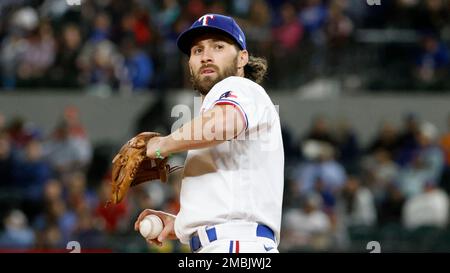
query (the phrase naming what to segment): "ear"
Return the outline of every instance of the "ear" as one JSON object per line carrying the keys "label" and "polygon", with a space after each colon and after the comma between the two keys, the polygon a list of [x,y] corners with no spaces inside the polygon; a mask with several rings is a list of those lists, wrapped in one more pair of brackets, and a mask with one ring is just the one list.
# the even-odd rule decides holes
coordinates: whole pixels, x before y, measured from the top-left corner
{"label": "ear", "polygon": [[239,54],[238,59],[238,67],[239,69],[245,67],[243,66],[247,65],[249,59],[248,52],[247,50],[241,50],[237,53]]}
{"label": "ear", "polygon": [[188,63],[189,71],[191,76],[195,75],[193,73],[193,72],[192,68],[190,64],[191,63]]}

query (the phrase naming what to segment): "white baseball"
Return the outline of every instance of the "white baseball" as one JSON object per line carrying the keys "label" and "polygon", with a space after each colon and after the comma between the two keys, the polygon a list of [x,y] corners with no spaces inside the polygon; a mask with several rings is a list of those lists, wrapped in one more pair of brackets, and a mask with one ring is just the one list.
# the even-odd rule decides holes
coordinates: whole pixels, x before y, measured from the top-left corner
{"label": "white baseball", "polygon": [[142,236],[147,239],[153,239],[157,238],[160,233],[162,232],[163,228],[163,223],[161,219],[158,216],[154,215],[148,215],[140,222],[139,226],[139,230]]}

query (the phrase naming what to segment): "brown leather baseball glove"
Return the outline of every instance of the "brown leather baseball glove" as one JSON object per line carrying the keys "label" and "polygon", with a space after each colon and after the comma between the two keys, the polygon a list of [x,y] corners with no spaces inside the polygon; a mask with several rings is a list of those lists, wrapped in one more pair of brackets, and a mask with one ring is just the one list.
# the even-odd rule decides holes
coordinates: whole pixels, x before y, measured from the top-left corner
{"label": "brown leather baseball glove", "polygon": [[112,186],[111,199],[108,203],[119,204],[128,192],[129,188],[148,181],[157,180],[164,182],[167,182],[169,172],[170,173],[179,167],[172,168],[167,164],[168,158],[160,159],[151,159],[146,156],[146,147],[149,140],[154,137],[159,136],[159,134],[154,132],[144,132],[134,137],[122,146],[119,152],[114,158],[112,162]]}

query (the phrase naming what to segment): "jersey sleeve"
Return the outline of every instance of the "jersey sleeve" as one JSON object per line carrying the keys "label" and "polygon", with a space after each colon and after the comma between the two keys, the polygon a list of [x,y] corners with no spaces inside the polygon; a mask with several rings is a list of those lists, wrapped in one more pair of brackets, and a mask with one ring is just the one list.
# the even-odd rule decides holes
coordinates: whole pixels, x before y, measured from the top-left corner
{"label": "jersey sleeve", "polygon": [[258,122],[256,111],[256,106],[254,96],[252,96],[252,92],[254,92],[237,79],[230,77],[218,83],[210,92],[205,99],[206,104],[205,106],[205,110],[211,109],[216,105],[231,105],[235,107],[240,113],[244,122],[245,126],[245,131],[252,127],[256,127]]}

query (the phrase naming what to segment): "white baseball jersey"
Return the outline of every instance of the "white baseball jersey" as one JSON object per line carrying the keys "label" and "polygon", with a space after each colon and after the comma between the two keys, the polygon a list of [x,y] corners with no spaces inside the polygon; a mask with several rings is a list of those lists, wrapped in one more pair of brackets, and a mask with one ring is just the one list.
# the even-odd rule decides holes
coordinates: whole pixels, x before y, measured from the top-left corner
{"label": "white baseball jersey", "polygon": [[263,88],[254,82],[246,78],[233,76],[225,79],[216,84],[204,98],[201,109],[201,113],[206,111],[218,104],[229,104],[235,106],[240,111],[245,122],[245,130],[235,138],[210,148],[191,150],[187,154],[181,188],[180,199],[181,207],[175,222],[175,233],[182,243],[188,243],[191,235],[200,227],[226,223],[232,221],[238,221],[257,222],[269,226],[274,232],[279,243],[284,181],[284,155],[280,122],[279,116],[276,108]]}

